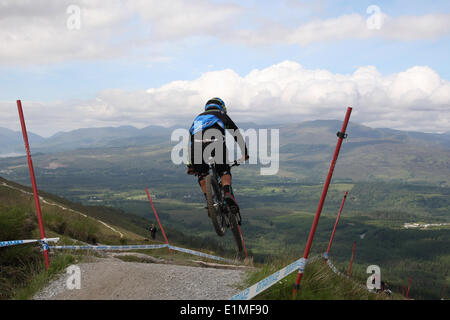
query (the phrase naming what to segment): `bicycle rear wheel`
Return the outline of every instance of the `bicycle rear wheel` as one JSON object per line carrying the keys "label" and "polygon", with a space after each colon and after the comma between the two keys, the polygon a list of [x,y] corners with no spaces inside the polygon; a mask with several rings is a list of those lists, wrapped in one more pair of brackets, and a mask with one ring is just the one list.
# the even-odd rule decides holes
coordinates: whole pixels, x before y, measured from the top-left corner
{"label": "bicycle rear wheel", "polygon": [[243,245],[241,232],[240,232],[239,228],[237,215],[230,212],[230,222],[231,228],[239,253],[242,253],[243,249]]}
{"label": "bicycle rear wheel", "polygon": [[218,235],[221,236],[225,235],[227,224],[224,215],[222,211],[222,203],[223,203],[221,191],[217,180],[210,175],[205,177],[206,181],[206,196],[207,200],[208,212],[215,230]]}

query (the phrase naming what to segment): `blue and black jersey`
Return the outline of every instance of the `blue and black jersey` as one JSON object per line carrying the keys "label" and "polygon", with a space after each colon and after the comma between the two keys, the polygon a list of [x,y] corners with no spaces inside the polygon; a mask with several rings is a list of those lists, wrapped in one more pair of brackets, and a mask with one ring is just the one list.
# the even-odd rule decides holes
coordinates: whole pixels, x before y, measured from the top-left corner
{"label": "blue and black jersey", "polygon": [[225,134],[225,129],[238,130],[238,128],[236,125],[226,113],[222,111],[214,109],[212,110],[206,111],[200,114],[195,118],[193,123],[189,131],[190,131],[191,136],[198,132],[209,128],[216,124],[223,130],[223,134]]}
{"label": "blue and black jersey", "polygon": [[[225,112],[216,109],[212,109],[204,112],[198,115],[194,120],[189,130],[190,134],[189,159],[189,164],[194,164],[193,156],[194,154],[193,150],[194,146],[198,144],[194,142],[194,137],[200,133],[204,134],[206,130],[211,129],[216,129],[220,131],[222,135],[224,155],[223,164],[227,163],[226,162],[226,155],[225,134],[225,130],[235,130],[234,139],[240,146],[243,154],[247,155],[247,148],[244,140],[242,136],[239,131],[239,129],[229,116]],[[208,143],[203,141],[202,146],[202,150]],[[207,165],[203,163],[204,167]]]}

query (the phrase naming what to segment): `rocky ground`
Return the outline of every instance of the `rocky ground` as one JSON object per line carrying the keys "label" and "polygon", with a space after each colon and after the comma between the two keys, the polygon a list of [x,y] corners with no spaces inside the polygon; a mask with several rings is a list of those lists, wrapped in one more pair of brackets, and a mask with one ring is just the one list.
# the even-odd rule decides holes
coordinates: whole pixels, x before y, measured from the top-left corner
{"label": "rocky ground", "polygon": [[162,259],[149,258],[145,259],[144,255],[133,253],[132,255],[146,262],[125,262],[116,257],[128,254],[109,254],[104,258],[97,258],[92,262],[77,264],[81,271],[81,288],[69,290],[66,283],[70,274],[63,274],[58,278],[54,280],[33,298],[37,300],[85,300],[98,299],[103,300],[116,299],[120,300],[135,299],[164,300],[219,300],[228,299],[241,290],[237,287],[245,277],[245,269],[237,270],[213,264],[201,263],[201,267],[165,263]]}

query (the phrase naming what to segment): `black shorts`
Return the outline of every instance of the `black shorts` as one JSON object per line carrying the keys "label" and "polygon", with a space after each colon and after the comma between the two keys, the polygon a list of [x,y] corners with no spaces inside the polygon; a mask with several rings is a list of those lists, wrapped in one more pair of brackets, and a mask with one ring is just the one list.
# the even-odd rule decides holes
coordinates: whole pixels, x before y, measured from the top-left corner
{"label": "black shorts", "polygon": [[[194,165],[196,164],[193,165],[194,171],[198,174],[199,178],[199,179],[203,179],[209,172],[209,165],[207,164],[200,164]],[[223,176],[225,174],[231,174],[230,170],[230,166],[227,164],[216,164],[216,169],[219,176]]]}

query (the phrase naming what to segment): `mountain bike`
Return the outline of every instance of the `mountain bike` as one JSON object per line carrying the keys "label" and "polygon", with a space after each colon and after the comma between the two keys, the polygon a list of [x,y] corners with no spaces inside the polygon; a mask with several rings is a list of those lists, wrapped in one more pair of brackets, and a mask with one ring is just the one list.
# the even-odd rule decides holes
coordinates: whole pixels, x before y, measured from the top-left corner
{"label": "mountain bike", "polygon": [[[208,214],[212,221],[212,223],[216,232],[219,236],[224,236],[228,227],[232,231],[239,253],[241,253],[243,249],[243,241],[239,227],[241,224],[241,219],[240,212],[232,213],[224,198],[224,193],[220,177],[217,172],[215,161],[210,158],[209,165],[210,169],[210,173],[205,177],[206,181],[206,193]],[[238,166],[241,164],[237,161],[233,162],[230,167]]]}

